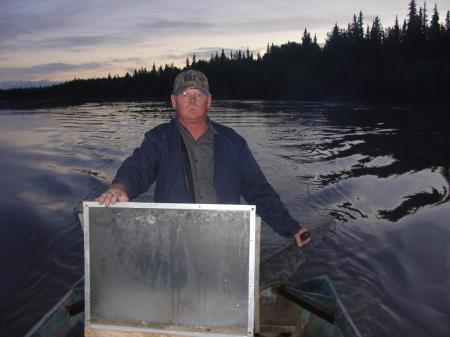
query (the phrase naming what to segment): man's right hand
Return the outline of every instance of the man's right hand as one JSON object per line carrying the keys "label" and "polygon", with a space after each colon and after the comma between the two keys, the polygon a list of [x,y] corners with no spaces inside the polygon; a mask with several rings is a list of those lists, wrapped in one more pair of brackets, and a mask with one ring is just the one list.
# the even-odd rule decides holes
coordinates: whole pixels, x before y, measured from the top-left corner
{"label": "man's right hand", "polygon": [[116,203],[117,202],[128,202],[129,198],[124,186],[119,184],[116,184],[111,186],[111,187],[98,197],[96,199],[97,202],[102,205],[104,204],[107,207]]}
{"label": "man's right hand", "polygon": [[[301,228],[294,236],[295,239],[298,246],[299,247],[301,247],[307,244],[311,241],[311,233],[304,228]],[[302,234],[305,234],[303,233],[308,233],[308,234],[304,240],[302,238]]]}

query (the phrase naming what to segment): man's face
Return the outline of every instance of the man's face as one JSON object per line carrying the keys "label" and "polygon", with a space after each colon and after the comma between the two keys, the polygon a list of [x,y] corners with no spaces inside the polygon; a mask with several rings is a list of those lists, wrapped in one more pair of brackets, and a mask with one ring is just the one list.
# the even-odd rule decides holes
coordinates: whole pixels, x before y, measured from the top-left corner
{"label": "man's face", "polygon": [[211,104],[211,96],[206,94],[200,90],[193,88],[189,88],[179,94],[175,95],[171,95],[172,107],[178,112],[178,117],[183,124],[186,124],[202,122],[206,120],[207,111]]}

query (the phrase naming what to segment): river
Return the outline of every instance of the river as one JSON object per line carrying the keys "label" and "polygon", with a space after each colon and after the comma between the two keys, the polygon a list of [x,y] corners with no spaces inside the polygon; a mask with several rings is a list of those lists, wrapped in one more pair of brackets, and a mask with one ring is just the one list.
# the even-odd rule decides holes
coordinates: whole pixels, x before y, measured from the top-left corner
{"label": "river", "polygon": [[[449,108],[301,102],[247,101],[216,101],[210,111],[210,118],[233,128],[244,136],[268,179],[278,192],[293,216],[313,232],[314,240],[307,248],[298,249],[266,228],[263,232],[262,284],[278,281],[294,282],[325,274],[330,277],[354,321],[364,336],[444,337],[450,335],[450,113]],[[82,200],[92,200],[105,189],[122,161],[142,140],[144,131],[172,118],[172,110],[163,102],[119,102],[47,108],[0,109],[0,250],[1,254],[0,275],[0,335],[23,336],[83,273],[83,245],[82,232],[76,216]],[[142,200],[150,201],[151,191]]]}

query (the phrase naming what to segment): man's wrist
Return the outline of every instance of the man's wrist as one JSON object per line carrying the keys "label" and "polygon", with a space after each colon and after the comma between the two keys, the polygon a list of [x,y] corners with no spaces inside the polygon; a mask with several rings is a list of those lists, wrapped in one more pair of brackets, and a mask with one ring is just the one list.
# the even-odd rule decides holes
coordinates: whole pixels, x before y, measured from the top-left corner
{"label": "man's wrist", "polygon": [[126,186],[122,183],[113,183],[110,188],[111,189],[119,189],[124,192],[128,197],[129,195],[128,190]]}

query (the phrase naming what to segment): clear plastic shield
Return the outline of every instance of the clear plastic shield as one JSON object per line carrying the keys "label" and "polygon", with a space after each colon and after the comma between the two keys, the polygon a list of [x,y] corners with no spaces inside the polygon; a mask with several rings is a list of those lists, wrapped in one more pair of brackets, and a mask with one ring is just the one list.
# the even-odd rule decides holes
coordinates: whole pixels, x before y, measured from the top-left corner
{"label": "clear plastic shield", "polygon": [[107,208],[94,203],[84,203],[85,229],[86,285],[86,326],[96,325],[119,326],[132,328],[178,332],[202,332],[208,334],[226,334],[246,336],[253,333],[255,270],[255,206],[228,205],[156,204],[126,203]]}

